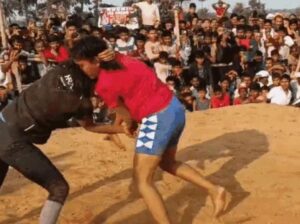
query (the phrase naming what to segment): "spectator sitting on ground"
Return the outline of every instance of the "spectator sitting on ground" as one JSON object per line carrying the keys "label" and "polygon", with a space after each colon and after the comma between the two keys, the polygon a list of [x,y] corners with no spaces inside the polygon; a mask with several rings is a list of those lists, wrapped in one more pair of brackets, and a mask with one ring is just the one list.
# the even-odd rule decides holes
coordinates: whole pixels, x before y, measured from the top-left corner
{"label": "spectator sitting on ground", "polygon": [[213,84],[213,81],[212,74],[210,66],[207,61],[206,61],[204,52],[202,51],[197,51],[195,54],[195,58],[194,62],[190,65],[189,70],[189,74],[192,76],[197,76],[205,81],[206,84],[211,88]]}
{"label": "spectator sitting on ground", "polygon": [[269,77],[270,75],[268,71],[262,70],[260,71],[257,73],[256,72],[256,76],[254,80],[258,80],[257,81],[260,86],[260,87],[267,86],[268,86],[269,82]]}
{"label": "spectator sitting on ground", "polygon": [[195,111],[196,109],[196,100],[194,96],[193,96],[191,92],[186,92],[181,94],[181,100],[186,109],[186,111],[191,112]]}
{"label": "spectator sitting on ground", "polygon": [[146,63],[146,64],[150,64],[149,59],[146,54],[145,49],[146,37],[142,34],[138,34],[135,39],[136,50],[134,51],[132,56]]}
{"label": "spectator sitting on ground", "polygon": [[268,92],[269,94],[270,88],[267,86],[263,86],[261,89],[259,96],[258,98],[257,96],[257,102],[260,103],[267,103],[268,99],[267,98]]}
{"label": "spectator sitting on ground", "polygon": [[152,61],[153,61],[159,57],[160,42],[158,41],[158,37],[157,30],[154,28],[150,28],[148,34],[148,40],[146,41],[145,48],[146,56]]}
{"label": "spectator sitting on ground", "polygon": [[190,84],[190,79],[189,75],[186,70],[185,71],[180,61],[175,59],[176,60],[171,61],[171,67],[172,65],[171,74],[172,76],[176,77],[180,86],[178,87],[181,88],[184,86],[188,85],[189,82]]}
{"label": "spectator sitting on ground", "polygon": [[61,41],[59,37],[55,35],[51,35],[48,40],[50,48],[49,48],[44,51],[44,55],[47,60],[51,60],[57,63],[63,62],[69,59],[69,54],[68,50],[59,42]]}
{"label": "spectator sitting on ground", "polygon": [[179,92],[178,91],[180,84],[179,82],[178,84],[178,79],[176,77],[172,76],[168,76],[166,79],[166,83],[168,87],[173,93],[174,94],[177,96],[179,96]]}
{"label": "spectator sitting on ground", "polygon": [[204,89],[202,88],[206,89],[206,84],[204,80],[199,78],[198,76],[193,76],[190,81],[190,86],[191,84],[190,90],[191,90],[194,97],[198,98],[198,93],[199,89]]}
{"label": "spectator sitting on ground", "polygon": [[220,86],[216,86],[214,90],[214,94],[211,99],[211,108],[219,108],[223,107],[230,106],[230,97],[228,93],[224,93],[222,92],[222,88]]}
{"label": "spectator sitting on ground", "polygon": [[154,63],[154,67],[158,78],[164,83],[166,82],[166,78],[170,75],[171,66],[168,62],[168,53],[163,51],[162,50],[159,54],[159,58],[157,62]]}
{"label": "spectator sitting on ground", "polygon": [[172,37],[172,33],[169,31],[163,31],[162,36],[162,41],[160,45],[160,51],[164,51],[168,53],[169,57],[172,57],[176,58],[178,54],[178,48],[175,42],[173,42]]}
{"label": "spectator sitting on ground", "polygon": [[245,83],[241,83],[238,89],[239,97],[238,97],[233,100],[233,105],[238,105],[245,104],[249,103],[248,96],[248,89]]}
{"label": "spectator sitting on ground", "polygon": [[18,60],[19,56],[34,57],[34,55],[33,55],[28,52],[24,50],[24,39],[20,36],[12,36],[10,40],[12,47],[12,48],[8,50],[4,50],[1,54],[0,58],[4,58],[5,55],[8,56],[8,60],[5,63],[1,65],[1,69],[3,73],[4,73],[8,72],[11,68],[12,64]]}
{"label": "spectator sitting on ground", "polygon": [[281,74],[277,73],[273,73],[272,76],[272,83],[273,84],[269,85],[270,90],[271,89],[274,87],[276,87],[280,85],[280,80]]}
{"label": "spectator sitting on ground", "polygon": [[210,107],[210,100],[206,97],[207,93],[207,92],[206,88],[200,88],[198,92],[198,97],[196,99],[196,110],[199,111],[208,110]]}
{"label": "spectator sitting on ground", "polygon": [[119,27],[118,30],[119,40],[118,38],[116,42],[115,51],[116,51],[122,54],[127,55],[133,55],[134,51],[137,50],[137,46],[136,48],[134,37],[130,36],[130,31],[125,27]]}
{"label": "spectator sitting on ground", "polygon": [[19,92],[19,93],[23,91],[25,89],[32,83],[40,78],[40,76],[37,67],[33,66],[32,65],[32,64],[28,62],[28,58],[25,56],[20,56],[18,60],[17,69],[12,69],[12,75],[14,79],[16,87]]}
{"label": "spectator sitting on ground", "polygon": [[280,79],[280,86],[272,88],[268,94],[267,98],[270,103],[280,105],[289,105],[291,101],[292,95],[292,94],[289,88],[290,88],[290,83],[291,79],[289,75],[285,74]]}
{"label": "spectator sitting on ground", "polygon": [[259,94],[260,96],[261,89],[260,85],[257,83],[252,83],[250,87],[250,91],[248,99],[249,99],[249,103],[259,103],[260,101],[258,100]]}

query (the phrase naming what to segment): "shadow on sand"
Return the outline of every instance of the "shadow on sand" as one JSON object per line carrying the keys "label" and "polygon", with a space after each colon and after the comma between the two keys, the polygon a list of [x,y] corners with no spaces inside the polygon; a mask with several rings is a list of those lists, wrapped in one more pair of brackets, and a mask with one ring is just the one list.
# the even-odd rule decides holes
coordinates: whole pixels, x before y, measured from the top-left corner
{"label": "shadow on sand", "polygon": [[[199,144],[193,145],[179,151],[177,155],[178,160],[183,161],[187,161],[191,160],[196,161],[199,168],[203,168],[206,160],[212,162],[224,158],[229,158],[220,168],[219,170],[206,177],[214,183],[225,186],[231,192],[233,196],[231,203],[227,211],[228,212],[235,207],[251,194],[246,192],[235,177],[238,172],[245,168],[254,161],[258,159],[268,152],[269,148],[269,144],[265,135],[255,130],[246,130],[238,132],[228,133],[205,142]],[[165,200],[170,215],[175,223],[192,223],[194,218],[205,204],[206,195],[203,191],[188,183],[184,188],[174,194]],[[132,173],[132,169],[127,169],[121,172],[85,187],[81,190],[75,192],[70,195],[68,201],[70,201],[85,194],[90,193],[102,186],[120,180],[131,178]],[[122,208],[139,197],[136,193],[131,193],[127,198],[111,206],[100,213],[95,217],[91,223],[98,224],[105,222],[107,218],[116,213]],[[140,212],[113,224],[146,224],[154,222],[147,209]],[[24,219],[35,217],[40,213],[41,206],[16,219],[12,218],[6,220],[0,224],[8,224],[17,223]],[[178,206],[183,204],[187,204],[184,211],[183,216],[176,213]],[[158,175],[158,180],[161,180],[161,171]]]}

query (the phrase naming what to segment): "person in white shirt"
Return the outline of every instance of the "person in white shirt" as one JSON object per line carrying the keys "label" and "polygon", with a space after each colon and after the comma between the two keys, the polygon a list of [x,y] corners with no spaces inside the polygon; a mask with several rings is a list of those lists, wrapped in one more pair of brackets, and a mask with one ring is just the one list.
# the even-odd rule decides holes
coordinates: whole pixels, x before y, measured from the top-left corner
{"label": "person in white shirt", "polygon": [[292,94],[289,88],[290,86],[290,81],[291,79],[289,75],[286,74],[282,76],[280,80],[280,86],[272,88],[268,94],[267,97],[269,102],[273,104],[282,105],[289,105],[291,101],[292,95]]}
{"label": "person in white shirt", "polygon": [[293,98],[293,105],[299,104],[300,102],[300,72],[296,72],[294,76],[295,76],[296,80],[293,80],[291,83],[292,92]]}
{"label": "person in white shirt", "polygon": [[169,56],[167,52],[163,51],[162,50],[159,54],[159,58],[157,62],[154,63],[155,72],[156,72],[158,78],[164,83],[166,83],[166,80],[170,73],[172,67],[171,66],[168,62],[168,60]]}
{"label": "person in white shirt", "polygon": [[136,7],[140,9],[141,11],[142,21],[142,25],[146,27],[153,26],[160,22],[160,18],[159,9],[157,5],[152,2],[154,1],[150,0],[146,0],[146,1],[139,2],[132,5],[132,7]]}

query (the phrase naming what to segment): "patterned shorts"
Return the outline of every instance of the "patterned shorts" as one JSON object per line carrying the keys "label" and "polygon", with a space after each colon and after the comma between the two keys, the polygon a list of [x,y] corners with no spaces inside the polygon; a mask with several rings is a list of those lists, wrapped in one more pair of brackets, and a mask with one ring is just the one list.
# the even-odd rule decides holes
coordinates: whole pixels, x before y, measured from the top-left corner
{"label": "patterned shorts", "polygon": [[151,115],[143,119],[138,136],[136,146],[136,152],[151,155],[161,156],[166,150],[173,147],[177,145],[180,137],[185,125],[185,110],[183,106],[175,96],[174,96],[167,108],[160,112]]}

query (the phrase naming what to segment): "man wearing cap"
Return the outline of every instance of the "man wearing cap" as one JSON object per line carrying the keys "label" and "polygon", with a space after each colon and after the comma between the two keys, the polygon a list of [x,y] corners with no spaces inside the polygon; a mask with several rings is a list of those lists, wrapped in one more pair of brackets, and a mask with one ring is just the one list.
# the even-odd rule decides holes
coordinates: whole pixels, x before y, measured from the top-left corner
{"label": "man wearing cap", "polygon": [[256,74],[256,79],[257,79],[260,86],[260,87],[267,86],[268,86],[269,80],[269,76],[270,76],[268,71],[264,70],[262,70],[257,73]]}

